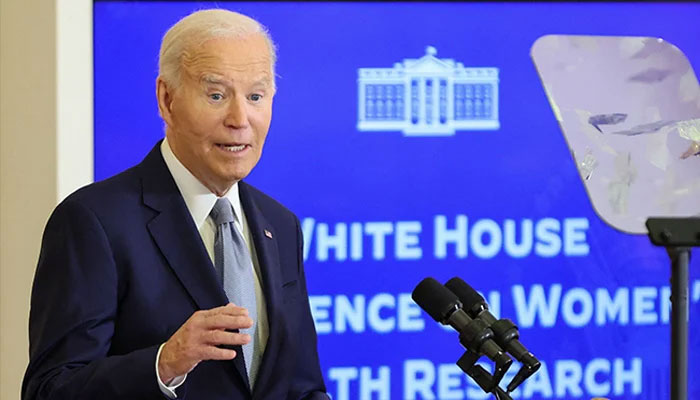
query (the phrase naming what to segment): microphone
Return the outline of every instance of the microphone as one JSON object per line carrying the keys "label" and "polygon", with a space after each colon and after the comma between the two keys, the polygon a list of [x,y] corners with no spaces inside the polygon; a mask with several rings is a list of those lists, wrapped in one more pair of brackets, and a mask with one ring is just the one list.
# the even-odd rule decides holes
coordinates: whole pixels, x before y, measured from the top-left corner
{"label": "microphone", "polygon": [[540,368],[541,364],[522,344],[519,340],[519,334],[517,326],[511,321],[507,319],[503,319],[497,320],[490,312],[484,298],[468,284],[458,277],[454,277],[448,281],[445,285],[463,304],[463,308],[470,317],[478,320],[482,320],[491,328],[494,333],[494,340],[498,345],[516,358],[523,366],[512,380],[507,387],[508,392],[512,392],[517,387]]}
{"label": "microphone", "polygon": [[460,334],[460,342],[466,349],[476,353],[483,354],[496,363],[494,375],[496,386],[512,363],[512,359],[493,341],[494,333],[483,320],[470,318],[462,309],[462,305],[456,295],[436,280],[429,277],[422,280],[416,287],[412,293],[412,299],[436,321],[444,325],[449,325]]}

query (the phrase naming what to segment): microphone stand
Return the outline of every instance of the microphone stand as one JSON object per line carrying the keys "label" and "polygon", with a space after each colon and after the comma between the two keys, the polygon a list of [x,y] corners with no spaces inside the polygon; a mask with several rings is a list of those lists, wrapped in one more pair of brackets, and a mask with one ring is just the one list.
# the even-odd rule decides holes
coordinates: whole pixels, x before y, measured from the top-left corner
{"label": "microphone stand", "polygon": [[476,353],[468,349],[457,362],[457,365],[469,376],[477,383],[484,392],[494,394],[497,400],[512,400],[508,393],[506,392],[498,386],[498,381],[487,371],[481,366],[476,364],[480,356]]}

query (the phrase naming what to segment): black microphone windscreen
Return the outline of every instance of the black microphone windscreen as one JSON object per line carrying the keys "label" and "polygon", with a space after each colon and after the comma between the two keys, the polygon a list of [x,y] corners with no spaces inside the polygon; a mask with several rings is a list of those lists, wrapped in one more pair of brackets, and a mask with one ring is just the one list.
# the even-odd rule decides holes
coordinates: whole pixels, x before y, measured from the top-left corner
{"label": "black microphone windscreen", "polygon": [[472,309],[475,305],[479,304],[486,305],[484,298],[473,288],[459,277],[454,277],[445,283],[445,287],[457,296],[462,303],[465,311]]}
{"label": "black microphone windscreen", "polygon": [[451,314],[458,306],[459,300],[457,296],[433,278],[429,277],[422,280],[415,288],[412,293],[413,300],[435,320],[443,324]]}

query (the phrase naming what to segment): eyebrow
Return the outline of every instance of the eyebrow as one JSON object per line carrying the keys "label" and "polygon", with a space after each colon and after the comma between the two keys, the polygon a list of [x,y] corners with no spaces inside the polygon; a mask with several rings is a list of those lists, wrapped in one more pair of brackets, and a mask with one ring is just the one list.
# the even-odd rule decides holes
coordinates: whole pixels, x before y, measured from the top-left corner
{"label": "eyebrow", "polygon": [[261,86],[267,88],[273,87],[274,86],[272,80],[268,77],[266,75],[266,77],[258,79],[259,80],[254,81],[252,86],[256,87]]}
{"label": "eyebrow", "polygon": [[[209,84],[214,84],[223,85],[229,87],[233,87],[233,82],[230,80],[225,78],[218,75],[204,74],[201,79],[201,82]],[[262,86],[266,88],[273,87],[272,80],[267,76],[254,80],[252,86]]]}
{"label": "eyebrow", "polygon": [[201,82],[211,84],[218,84],[228,86],[233,86],[231,81],[222,77],[215,75],[207,74],[202,76],[201,81]]}

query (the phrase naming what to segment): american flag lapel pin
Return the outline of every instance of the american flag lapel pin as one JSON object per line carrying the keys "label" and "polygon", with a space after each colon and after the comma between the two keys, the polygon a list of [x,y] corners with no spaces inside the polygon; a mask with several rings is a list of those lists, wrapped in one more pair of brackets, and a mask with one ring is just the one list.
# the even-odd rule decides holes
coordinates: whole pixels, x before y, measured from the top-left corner
{"label": "american flag lapel pin", "polygon": [[273,236],[271,232],[269,230],[265,229],[264,232],[265,236],[266,236],[271,239],[273,238]]}

